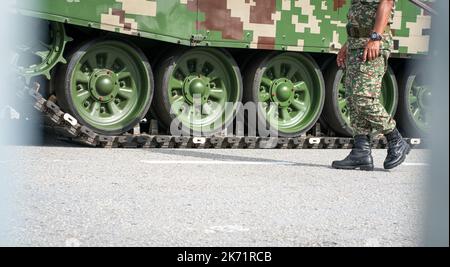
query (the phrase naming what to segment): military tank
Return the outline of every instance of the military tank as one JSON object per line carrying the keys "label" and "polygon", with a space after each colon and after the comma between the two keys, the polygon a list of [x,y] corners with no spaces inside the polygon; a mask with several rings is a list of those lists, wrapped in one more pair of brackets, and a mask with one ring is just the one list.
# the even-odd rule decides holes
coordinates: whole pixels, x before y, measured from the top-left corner
{"label": "military tank", "polygon": [[[344,72],[335,65],[335,55],[346,40],[346,15],[351,1],[272,0],[16,0],[15,11],[21,22],[40,33],[36,36],[24,36],[18,39],[17,52],[14,68],[26,84],[33,84],[36,80],[40,81],[39,93],[52,100],[55,105],[86,131],[104,136],[126,135],[138,124],[155,120],[165,134],[174,135],[173,130],[178,128],[183,135],[204,136],[218,135],[236,124],[236,115],[245,103],[254,103],[257,110],[238,117],[245,119],[245,129],[239,132],[235,129],[226,135],[260,135],[268,128],[270,134],[282,137],[298,137],[310,133],[314,126],[320,124],[327,135],[347,137],[352,135],[342,79]],[[389,113],[396,116],[400,128],[410,137],[424,136],[429,130],[431,89],[417,67],[426,63],[429,45],[432,11],[430,1],[406,1],[398,1],[395,20],[391,26],[395,42],[389,69],[383,81],[382,102]]]}

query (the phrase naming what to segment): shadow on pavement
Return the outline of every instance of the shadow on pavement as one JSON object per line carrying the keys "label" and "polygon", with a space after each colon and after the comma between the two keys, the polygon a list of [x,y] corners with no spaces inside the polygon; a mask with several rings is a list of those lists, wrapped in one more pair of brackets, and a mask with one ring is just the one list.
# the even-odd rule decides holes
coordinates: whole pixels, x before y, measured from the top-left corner
{"label": "shadow on pavement", "polygon": [[[275,160],[262,158],[241,156],[220,154],[216,153],[211,153],[202,151],[194,150],[185,150],[163,149],[153,150],[152,153],[158,153],[168,155],[173,155],[189,157],[194,157],[202,159],[212,159],[230,161],[249,161],[273,163],[285,163],[295,167],[313,167],[324,168],[334,170],[331,166],[331,161],[330,165],[298,162],[282,160]],[[381,168],[375,168],[374,172],[375,171],[380,172],[389,172]],[[344,170],[335,170],[338,171],[346,171]],[[212,149],[211,152],[215,152]]]}
{"label": "shadow on pavement", "polygon": [[[201,159],[212,159],[228,161],[246,161],[250,162],[252,161],[272,163],[285,163],[290,166],[297,167],[311,167],[331,169],[331,164],[320,164],[308,163],[285,160],[276,160],[264,158],[234,155],[218,154],[216,149],[198,151],[195,149],[190,150],[184,149],[151,149],[145,151],[150,151],[153,153],[158,153],[168,155],[172,155],[189,157],[193,157]],[[51,131],[40,129],[36,134],[31,136],[32,138],[21,140],[17,140],[10,142],[6,142],[6,145],[31,146],[56,147],[90,148],[89,146],[85,146],[60,139]],[[380,172],[390,172],[381,168],[375,168],[375,171]],[[12,133],[10,140],[14,140]],[[268,150],[261,150],[264,151],[271,151],[270,149]],[[345,170],[335,170],[338,171],[347,171]],[[234,148],[232,151],[237,151]]]}

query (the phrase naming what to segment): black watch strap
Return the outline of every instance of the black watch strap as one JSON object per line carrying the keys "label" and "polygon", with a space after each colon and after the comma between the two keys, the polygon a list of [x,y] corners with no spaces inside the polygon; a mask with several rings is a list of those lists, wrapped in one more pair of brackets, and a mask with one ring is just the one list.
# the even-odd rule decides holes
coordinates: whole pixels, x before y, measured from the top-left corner
{"label": "black watch strap", "polygon": [[371,33],[370,38],[373,41],[381,41],[383,38],[384,37],[380,34],[376,32],[372,32],[374,33]]}

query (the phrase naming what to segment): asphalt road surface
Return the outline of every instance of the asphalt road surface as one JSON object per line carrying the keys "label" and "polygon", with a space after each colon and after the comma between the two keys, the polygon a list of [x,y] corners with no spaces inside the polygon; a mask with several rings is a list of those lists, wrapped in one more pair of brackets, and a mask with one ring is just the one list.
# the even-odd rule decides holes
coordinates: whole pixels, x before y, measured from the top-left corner
{"label": "asphalt road surface", "polygon": [[5,148],[11,157],[0,158],[0,164],[9,170],[14,179],[13,217],[7,219],[11,229],[2,233],[13,245],[30,246],[415,246],[420,244],[423,213],[422,196],[427,175],[428,150],[413,150],[406,164],[392,171],[383,171],[382,164],[386,153],[383,149],[373,152],[378,167],[375,172],[337,171],[329,167],[332,160],[345,157],[348,150],[156,150],[93,149],[57,144],[44,146],[18,146]]}

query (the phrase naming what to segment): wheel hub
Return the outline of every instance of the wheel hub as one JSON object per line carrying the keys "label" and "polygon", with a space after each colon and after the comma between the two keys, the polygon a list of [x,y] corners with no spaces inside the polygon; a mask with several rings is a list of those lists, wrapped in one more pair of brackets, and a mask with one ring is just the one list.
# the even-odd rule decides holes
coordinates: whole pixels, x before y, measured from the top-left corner
{"label": "wheel hub", "polygon": [[419,89],[418,98],[418,102],[421,108],[426,109],[428,109],[432,100],[432,96],[431,92],[428,88],[420,87]]}
{"label": "wheel hub", "polygon": [[272,101],[278,103],[278,105],[283,106],[288,106],[290,105],[295,94],[294,93],[294,85],[290,80],[286,79],[282,78],[284,79],[279,79],[274,82],[271,89]]}
{"label": "wheel hub", "polygon": [[183,88],[184,94],[186,98],[190,104],[194,104],[194,98],[200,98],[202,104],[206,102],[208,98],[210,86],[209,85],[209,81],[206,77],[200,76],[190,76],[185,79]]}
{"label": "wheel hub", "polygon": [[101,70],[94,72],[91,76],[89,84],[90,88],[90,92],[93,97],[97,100],[104,103],[114,100],[118,92],[118,81],[117,77],[115,73],[109,70]]}
{"label": "wheel hub", "polygon": [[110,94],[113,90],[114,89],[114,85],[112,80],[109,76],[103,75],[105,76],[102,76],[97,79],[95,87],[96,87],[97,92],[101,95],[106,96]]}

